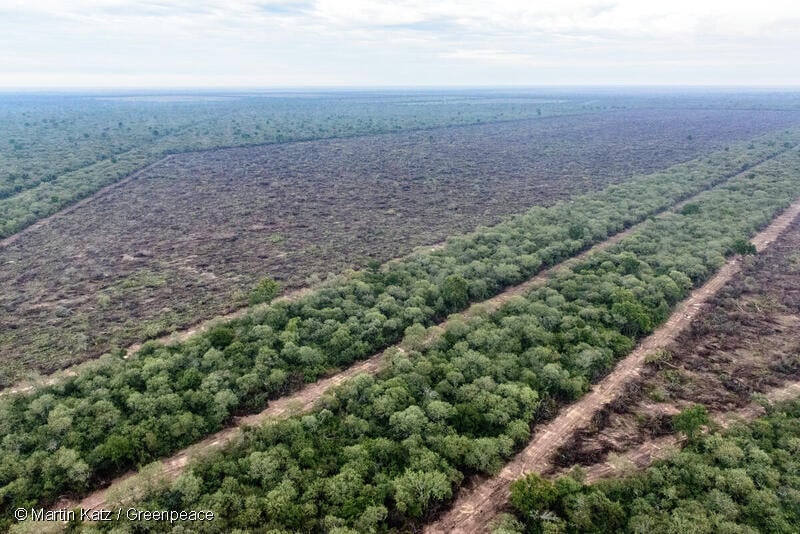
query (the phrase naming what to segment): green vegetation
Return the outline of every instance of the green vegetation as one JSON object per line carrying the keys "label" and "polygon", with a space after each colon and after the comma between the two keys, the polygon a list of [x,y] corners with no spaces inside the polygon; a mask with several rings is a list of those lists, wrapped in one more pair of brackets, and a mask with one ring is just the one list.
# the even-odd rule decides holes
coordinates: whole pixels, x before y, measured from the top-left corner
{"label": "green vegetation", "polygon": [[[498,103],[492,99],[478,97],[457,105],[442,101],[428,102],[432,95],[371,95],[342,93],[334,95],[319,94],[312,97],[281,95],[212,95],[176,98],[159,97],[46,96],[42,95],[4,96],[0,101],[0,228],[0,238],[13,234],[27,226],[169,154],[213,148],[349,136],[537,117],[541,103]],[[575,110],[574,103],[546,105],[546,116]]]}
{"label": "green vegetation", "polygon": [[685,409],[680,413],[673,417],[673,428],[677,431],[685,435],[690,442],[695,440],[703,426],[709,424],[709,418],[707,408],[703,405],[697,404]]}
{"label": "green vegetation", "polygon": [[264,278],[251,292],[249,298],[250,305],[255,305],[272,301],[278,294],[280,287],[277,282],[269,278]]}
{"label": "green vegetation", "polygon": [[[278,302],[180,344],[164,347],[148,342],[132,360],[103,357],[81,375],[28,395],[14,395],[0,401],[0,427],[3,431],[0,483],[4,510],[48,500],[65,492],[82,492],[112,474],[165,455],[222,427],[231,415],[261,408],[268,399],[398,340],[411,324],[428,325],[465,305],[464,294],[471,300],[483,299],[660,210],[776,152],[771,140],[744,150],[739,158],[721,155],[682,166],[682,171],[636,178],[624,184],[548,208],[536,208],[505,223],[450,241],[444,249],[388,264],[384,269],[370,269],[293,302]],[[413,518],[450,493],[442,491],[442,479],[452,485],[472,470],[494,470],[514,447],[527,440],[528,426],[541,403],[576,398],[644,333],[666,318],[671,305],[722,263],[735,238],[765,224],[800,188],[788,171],[796,169],[797,155],[792,151],[757,168],[756,179],[739,177],[703,196],[705,209],[698,217],[671,216],[653,221],[607,254],[596,255],[525,299],[514,299],[500,312],[470,325],[455,321],[439,344],[425,353],[395,358],[392,368],[379,382],[364,376],[342,390],[326,409],[310,417],[265,429],[260,446],[295,435],[306,444],[300,451],[288,446],[285,459],[305,450],[301,465],[328,462],[320,477],[350,461],[340,454],[362,442],[352,462],[369,467],[363,455],[380,455],[380,470],[346,474],[350,478],[379,477],[358,489],[369,493],[345,499],[354,507],[346,514],[325,504],[313,514],[293,508],[285,513],[313,522],[331,513],[346,523],[370,511],[363,507],[394,501],[397,511]],[[397,501],[397,475],[423,489],[405,492],[402,506]],[[583,240],[570,240],[567,233],[578,223],[585,227]],[[439,440],[434,454],[419,436]],[[288,480],[280,488],[290,494],[297,481]],[[238,512],[227,515],[234,526]],[[284,474],[297,475],[294,466]]]}
{"label": "green vegetation", "polygon": [[797,532],[800,519],[800,401],[794,401],[771,409],[768,415],[748,424],[737,424],[727,431],[709,435],[696,441],[668,460],[659,462],[639,475],[586,486],[569,476],[552,483],[534,474],[512,484],[511,503],[524,529],[507,527],[504,532],[556,533],[567,532],[619,533],[749,533],[764,532],[789,534]]}
{"label": "green vegetation", "polygon": [[696,203],[688,203],[684,205],[680,211],[684,215],[693,215],[699,213],[701,209],[700,205]]}
{"label": "green vegetation", "polygon": [[734,241],[732,248],[736,254],[745,255],[753,255],[757,253],[755,246],[747,240],[743,238],[739,238]]}
{"label": "green vegetation", "polygon": [[[211,530],[225,531],[274,528],[292,531],[348,529],[365,532],[407,527],[453,493],[453,488],[474,472],[493,472],[529,438],[530,426],[547,407],[579,397],[635,345],[636,340],[667,319],[671,308],[722,265],[736,238],[762,228],[800,194],[800,154],[793,151],[757,168],[754,177],[739,176],[701,196],[704,208],[696,217],[668,214],[651,220],[607,251],[596,253],[555,276],[525,297],[513,298],[497,312],[466,322],[453,320],[444,333],[417,351],[393,353],[390,366],[377,377],[361,375],[323,399],[314,412],[250,430],[244,441],[198,462],[169,489],[149,496],[144,507],[211,508],[220,515]],[[165,359],[151,358],[150,365],[168,366]],[[548,488],[534,487],[530,490],[548,496]]]}

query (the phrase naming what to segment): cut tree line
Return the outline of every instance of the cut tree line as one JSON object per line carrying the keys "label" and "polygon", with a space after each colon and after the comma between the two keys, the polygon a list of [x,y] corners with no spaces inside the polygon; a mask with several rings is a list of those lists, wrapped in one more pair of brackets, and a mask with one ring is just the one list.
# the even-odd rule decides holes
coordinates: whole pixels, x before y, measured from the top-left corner
{"label": "cut tree line", "polygon": [[511,502],[518,520],[506,520],[494,533],[589,532],[597,533],[648,532],[734,533],[751,534],[762,532],[794,534],[800,521],[800,478],[796,475],[800,469],[800,400],[795,400],[768,407],[767,415],[748,423],[738,423],[725,430],[690,438],[688,445],[678,453],[632,476],[585,485],[578,477],[566,476],[552,482],[532,474],[512,486]]}

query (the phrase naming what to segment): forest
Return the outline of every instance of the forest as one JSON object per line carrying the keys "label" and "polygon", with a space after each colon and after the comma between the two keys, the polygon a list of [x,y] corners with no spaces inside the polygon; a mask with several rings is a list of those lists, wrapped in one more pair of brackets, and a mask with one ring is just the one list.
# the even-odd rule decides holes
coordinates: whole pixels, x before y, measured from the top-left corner
{"label": "forest", "polygon": [[[529,437],[530,426],[562,403],[581,395],[642,337],[667,318],[671,307],[718,268],[743,239],[753,234],[800,193],[795,176],[800,158],[789,139],[778,149],[774,140],[766,143],[779,156],[725,181],[696,198],[699,209],[660,215],[607,251],[590,256],[525,297],[514,298],[498,311],[470,322],[452,322],[443,335],[407,354],[396,353],[389,368],[376,378],[362,376],[337,389],[312,413],[252,430],[243,444],[198,463],[169,490],[151,497],[148,505],[212,506],[222,517],[212,528],[224,531],[261,524],[292,530],[348,528],[363,532],[389,525],[404,529],[450,498],[455,487],[476,472],[492,472]],[[174,444],[196,439],[203,430],[219,426],[230,413],[264,401],[271,392],[247,389],[259,383],[253,361],[279,391],[289,379],[293,363],[305,371],[346,364],[371,352],[366,339],[387,344],[385,324],[394,319],[391,306],[366,310],[355,325],[365,326],[362,346],[332,320],[347,311],[357,312],[359,298],[380,305],[384,299],[369,292],[370,282],[403,298],[400,263],[370,270],[351,282],[352,302],[331,288],[314,297],[319,313],[288,318],[288,311],[313,311],[303,300],[266,309],[260,318],[251,317],[216,329],[185,347],[145,347],[136,359],[123,366],[109,359],[99,361],[95,372],[33,394],[7,399],[2,424],[8,431],[3,450],[4,493],[9,506],[43,500],[65,491],[80,491],[97,480],[97,474],[140,463],[167,452]],[[429,309],[429,315],[406,317],[412,334],[434,318],[464,306],[472,295],[484,295],[491,287],[469,276],[482,260],[494,267],[495,277],[479,276],[501,286],[515,282],[565,253],[563,245],[578,251],[603,231],[618,230],[686,196],[680,182],[695,191],[714,184],[705,171],[649,183],[646,177],[613,187],[605,205],[601,194],[587,196],[578,210],[572,202],[535,210],[495,229],[450,242],[445,250],[416,257],[414,267],[439,273],[438,261],[457,270],[439,278],[440,290],[416,281],[410,308]],[[533,249],[515,227],[560,211],[582,219],[549,219],[563,229],[553,240]],[[525,251],[516,264],[500,262],[514,257],[504,239],[522,238],[518,251]],[[335,359],[326,361],[324,353],[306,340],[330,349]],[[85,413],[93,414],[94,427],[79,422]],[[259,350],[248,354],[247,343],[256,339]],[[264,339],[282,340],[280,352]],[[328,334],[330,341],[323,345],[316,336]],[[464,257],[465,267],[458,269],[457,257]],[[55,454],[43,450],[55,442]]]}
{"label": "forest", "polygon": [[518,519],[507,519],[497,527],[494,534],[591,532],[604,533],[671,533],[675,532],[698,533],[714,532],[747,534],[765,532],[789,534],[795,532],[800,521],[800,449],[800,400],[769,407],[768,415],[749,423],[738,423],[729,429],[702,436],[694,436],[681,452],[635,475],[588,485],[582,484],[580,473],[560,478],[553,482],[533,474],[513,484],[511,501]]}

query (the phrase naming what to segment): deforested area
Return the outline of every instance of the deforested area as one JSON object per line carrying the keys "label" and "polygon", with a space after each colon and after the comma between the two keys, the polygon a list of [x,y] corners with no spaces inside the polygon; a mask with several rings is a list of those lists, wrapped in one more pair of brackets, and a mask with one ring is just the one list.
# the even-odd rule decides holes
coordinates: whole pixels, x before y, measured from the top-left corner
{"label": "deforested area", "polygon": [[[451,324],[440,337],[411,352],[394,356],[389,368],[374,378],[358,377],[332,393],[311,413],[254,429],[242,442],[195,464],[174,486],[149,497],[145,505],[156,510],[176,498],[186,507],[212,507],[221,511],[215,529],[268,527],[289,530],[325,530],[336,527],[371,529],[381,524],[404,531],[452,497],[453,486],[475,473],[493,471],[529,437],[529,425],[559,404],[579,397],[640,339],[669,316],[671,307],[725,263],[725,257],[735,254],[743,241],[765,226],[800,195],[797,185],[798,154],[795,148],[698,196],[702,209],[660,215],[612,247],[580,261],[525,297],[514,298],[498,311],[472,321]],[[231,358],[235,352],[230,334],[214,336]],[[169,362],[157,350],[146,366],[154,370]],[[12,465],[34,465],[21,459]],[[260,503],[269,508],[266,517]]]}
{"label": "deforested area", "polygon": [[709,153],[729,146],[735,159],[739,147],[763,132],[777,132],[799,120],[794,110],[728,109],[704,109],[691,101],[651,102],[630,98],[631,110],[596,110],[592,113],[372,136],[173,155],[126,183],[32,231],[0,250],[2,306],[8,312],[0,321],[0,360],[4,362],[3,381],[7,384],[31,370],[46,372],[189,325],[245,305],[254,286],[265,277],[278,280],[284,289],[315,285],[330,275],[409,253],[416,246],[433,244],[537,205],[546,205]]}
{"label": "deforested area", "polygon": [[289,92],[219,92],[204,90],[193,92],[127,92],[15,94],[0,95],[0,233],[0,239],[11,235],[170,154],[221,147],[273,144],[302,140],[332,138],[537,117],[602,110],[613,104],[603,101],[586,107],[578,100],[527,95],[512,99],[497,98],[496,94],[465,94],[456,99],[446,92],[404,92],[399,94],[348,92],[301,94]]}
{"label": "deforested area", "polygon": [[82,0],[73,2],[0,0],[0,533],[19,534],[795,534],[800,532],[800,76],[800,2],[561,0],[557,2],[376,0]]}
{"label": "deforested area", "polygon": [[[499,519],[493,527],[496,533],[546,532],[587,532],[610,533],[633,532],[756,532],[793,533],[800,522],[798,499],[799,492],[797,443],[800,438],[800,401],[795,399],[769,408],[767,415],[750,422],[736,422],[729,429],[693,438],[683,450],[639,473],[590,485],[582,485],[580,474],[563,477],[554,482],[532,475],[516,483],[512,490],[512,502],[519,515],[519,519],[508,516]],[[687,424],[695,426],[704,419],[688,412],[681,412],[686,414]]]}
{"label": "deforested area", "polygon": [[630,386],[628,393],[613,404],[599,418],[596,428],[576,436],[574,441],[561,451],[558,463],[563,469],[575,465],[588,465],[603,461],[611,454],[620,454],[647,441],[673,432],[672,418],[676,413],[695,404],[703,405],[710,413],[723,413],[742,408],[752,401],[752,395],[763,394],[800,378],[800,338],[796,335],[800,322],[800,301],[798,297],[800,274],[800,257],[797,252],[800,241],[800,223],[796,224],[758,256],[745,256],[743,270],[708,305],[698,312],[689,329],[672,345],[652,356],[646,373]]}

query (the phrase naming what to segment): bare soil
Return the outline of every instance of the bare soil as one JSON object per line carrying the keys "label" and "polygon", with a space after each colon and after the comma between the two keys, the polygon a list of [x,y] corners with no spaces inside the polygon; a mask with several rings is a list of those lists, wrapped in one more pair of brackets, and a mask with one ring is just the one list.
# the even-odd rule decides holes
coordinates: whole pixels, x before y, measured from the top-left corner
{"label": "bare soil", "polygon": [[603,463],[610,455],[630,454],[628,450],[649,449],[654,441],[675,440],[671,437],[670,416],[688,405],[703,404],[712,412],[723,414],[740,410],[749,405],[752,395],[765,393],[800,379],[800,286],[800,222],[795,222],[763,255],[748,259],[744,268],[702,311],[702,315],[668,347],[663,357],[649,365],[639,381],[630,385],[627,392],[604,411],[596,427],[578,432],[557,456],[558,468]]}
{"label": "bare soil", "polygon": [[[668,434],[651,439],[647,439],[641,443],[617,453],[609,452],[602,461],[581,467],[584,482],[588,484],[604,479],[628,475],[637,470],[644,469],[657,460],[665,458],[670,454],[677,451],[683,443],[679,437],[674,434]],[[743,407],[731,411],[713,412],[711,418],[714,428],[725,428],[733,422],[751,420],[764,414],[765,410],[760,402],[751,402]],[[800,396],[800,382],[791,382],[786,385],[763,392],[763,397],[770,402],[779,402]],[[562,475],[576,466],[571,466],[570,469],[563,469],[549,473],[553,475]]]}
{"label": "bare soil", "polygon": [[366,263],[371,257],[382,261],[489,223],[534,205],[545,205],[625,179],[634,173],[654,171],[741,139],[786,126],[798,118],[782,112],[714,110],[640,110],[414,132],[174,155],[129,179],[21,234],[0,247],[0,384],[7,385],[28,370],[47,372],[232,311],[245,303],[248,290],[265,275],[279,280],[288,291]]}

